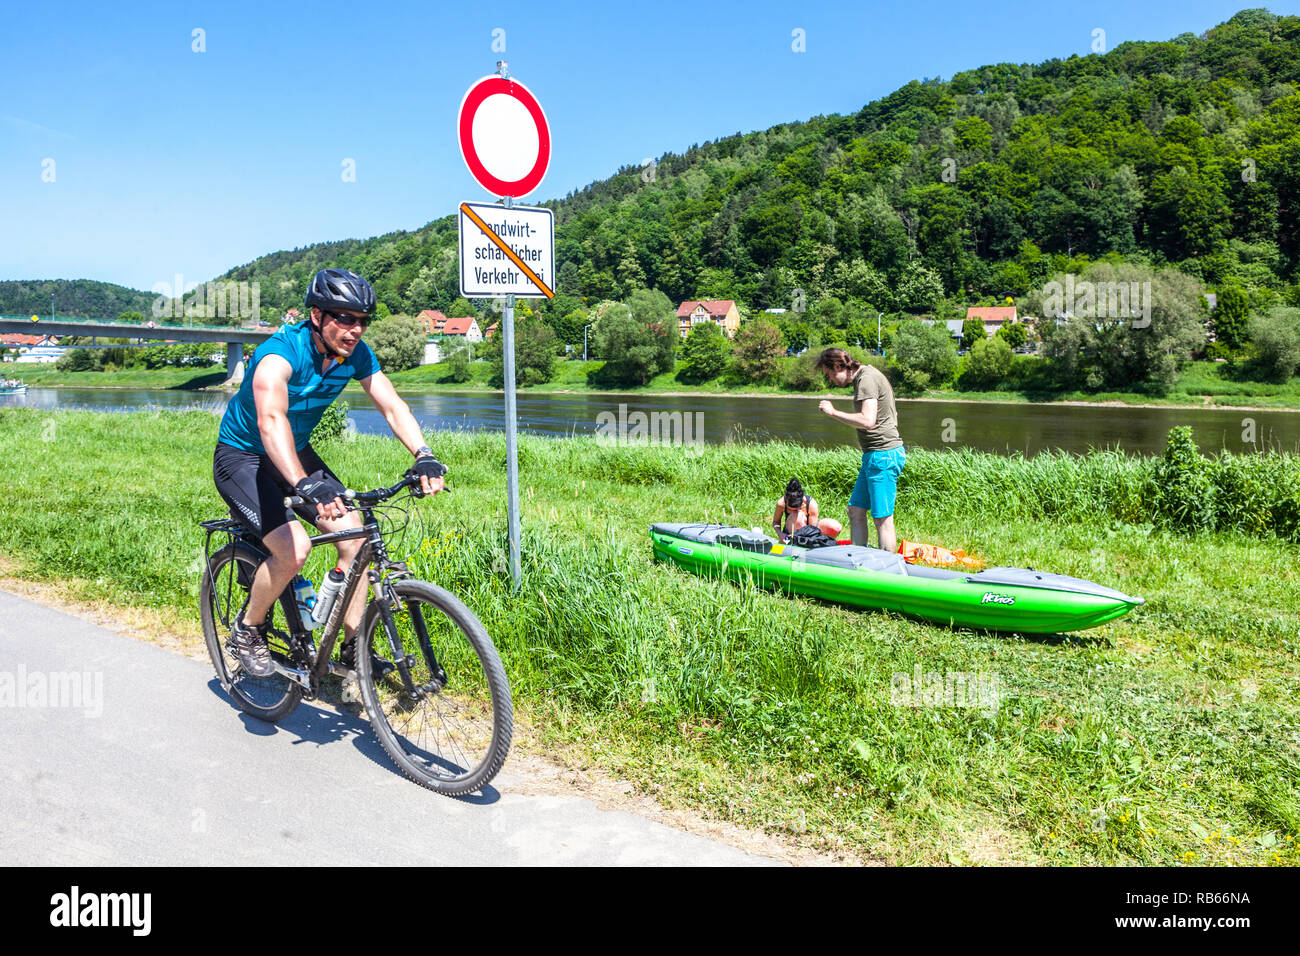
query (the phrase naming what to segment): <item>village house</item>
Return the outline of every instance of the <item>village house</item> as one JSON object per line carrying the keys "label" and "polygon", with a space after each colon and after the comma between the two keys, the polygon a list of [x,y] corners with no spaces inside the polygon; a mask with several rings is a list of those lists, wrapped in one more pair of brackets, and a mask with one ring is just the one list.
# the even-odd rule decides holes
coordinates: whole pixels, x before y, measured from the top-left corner
{"label": "village house", "polygon": [[1019,321],[1016,306],[988,306],[984,307],[969,307],[966,314],[966,320],[976,319],[982,322],[987,337],[992,338],[1000,328],[1007,324]]}
{"label": "village house", "polygon": [[709,300],[701,301],[691,300],[682,303],[677,310],[680,337],[684,338],[688,335],[692,327],[703,322],[714,322],[728,338],[734,337],[739,324],[739,313],[734,300]]}
{"label": "village house", "polygon": [[474,317],[446,318],[438,334],[447,337],[459,337],[470,343],[477,343],[483,341],[483,335]]}
{"label": "village house", "polygon": [[424,325],[427,335],[439,335],[443,333],[443,328],[448,320],[444,313],[439,310],[425,309],[418,314],[417,319]]}
{"label": "village house", "polygon": [[62,349],[57,348],[59,341],[58,337],[50,335],[6,334],[0,337],[0,349],[18,349],[17,358],[7,355],[5,360],[32,363],[53,363],[62,355]]}

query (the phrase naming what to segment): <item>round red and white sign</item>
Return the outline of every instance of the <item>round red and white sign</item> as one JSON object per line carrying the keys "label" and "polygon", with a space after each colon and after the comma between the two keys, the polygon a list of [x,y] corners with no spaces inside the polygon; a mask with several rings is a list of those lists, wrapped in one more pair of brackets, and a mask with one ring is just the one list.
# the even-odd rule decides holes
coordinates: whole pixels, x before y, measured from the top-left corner
{"label": "round red and white sign", "polygon": [[463,157],[472,175],[489,193],[501,197],[520,198],[535,190],[545,175],[551,155],[551,139],[546,117],[538,101],[523,84],[513,79],[492,74],[476,82],[465,95],[458,114],[458,138]]}

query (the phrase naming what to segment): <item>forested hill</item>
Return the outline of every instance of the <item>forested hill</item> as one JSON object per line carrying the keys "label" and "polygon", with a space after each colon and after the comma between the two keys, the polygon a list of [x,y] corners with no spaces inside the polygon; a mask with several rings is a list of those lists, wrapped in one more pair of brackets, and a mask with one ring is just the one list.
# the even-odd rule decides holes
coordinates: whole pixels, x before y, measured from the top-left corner
{"label": "forested hill", "polygon": [[99,318],[115,318],[124,311],[134,311],[148,316],[156,295],[105,282],[80,279],[70,280],[0,281],[0,315],[38,315],[44,318],[50,315],[52,294],[56,314],[64,316]]}
{"label": "forested hill", "polygon": [[[652,168],[631,167],[550,205],[556,210],[559,311],[577,308],[576,298],[621,298],[637,287],[659,288],[673,300],[735,297],[745,308],[790,307],[801,289],[808,307],[831,296],[858,309],[923,312],[1027,293],[1054,271],[1077,270],[1098,257],[1178,265],[1211,286],[1238,285],[1264,298],[1295,298],[1300,239],[1300,18],[1246,10],[1199,36],[1187,33],[1166,42],[1128,42],[1108,52],[1029,65],[1002,63],[961,72],[948,81],[913,82],[851,115],[831,115],[722,139],[661,157]],[[261,304],[277,311],[300,303],[310,273],[323,266],[350,267],[374,281],[381,301],[394,312],[449,307],[457,295],[455,221],[449,215],[414,231],[277,252],[230,271],[226,278],[261,281]]]}

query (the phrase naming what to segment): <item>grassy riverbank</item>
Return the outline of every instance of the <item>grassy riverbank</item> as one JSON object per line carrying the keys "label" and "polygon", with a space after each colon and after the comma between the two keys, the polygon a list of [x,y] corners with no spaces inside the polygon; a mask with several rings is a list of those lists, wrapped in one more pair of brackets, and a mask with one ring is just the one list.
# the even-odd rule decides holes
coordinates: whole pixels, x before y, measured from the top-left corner
{"label": "grassy riverbank", "polygon": [[[1057,402],[1198,407],[1214,406],[1300,410],[1300,376],[1282,384],[1234,380],[1224,376],[1224,365],[1198,361],[1187,367],[1165,396],[1134,392],[1091,393],[1079,391],[1050,392],[930,390],[921,397],[944,400],[1032,403]],[[154,370],[133,369],[108,372],[59,372],[51,365],[5,365],[5,374],[18,376],[32,386],[194,389],[221,387],[225,377],[223,367],[204,370],[170,368]],[[831,391],[801,392],[777,385],[727,385],[721,379],[699,385],[684,384],[672,373],[663,373],[641,388],[617,390],[622,394],[668,394],[801,396],[811,398]],[[488,363],[472,363],[470,382],[451,382],[445,365],[422,366],[390,375],[404,393],[417,394],[447,391],[491,391]],[[589,385],[588,373],[602,366],[602,362],[558,361],[554,381],[526,389],[528,393],[579,392],[586,393],[610,393],[609,387]],[[360,395],[360,387],[353,383],[348,389]]]}
{"label": "grassy riverbank", "polygon": [[[1144,524],[1139,504],[1152,462],[1105,455],[1010,459],[966,453],[911,451],[898,505],[900,532],[909,537],[965,548],[992,561],[1076,574],[1146,597],[1148,604],[1118,622],[1081,634],[1036,638],[980,634],[776,596],[651,563],[646,526],[654,520],[718,519],[763,526],[788,475],[798,473],[829,514],[841,513],[857,466],[853,451],[816,452],[787,445],[710,447],[696,458],[672,448],[603,448],[591,440],[520,439],[526,580],[520,597],[510,596],[504,558],[504,442],[499,436],[444,432],[428,437],[451,469],[454,493],[417,505],[427,531],[407,542],[417,569],[461,594],[484,621],[502,651],[520,710],[549,744],[573,750],[662,800],[819,847],[844,846],[897,863],[1295,864],[1300,858],[1300,705],[1293,692],[1300,674],[1300,567],[1293,543],[1234,531],[1185,535]],[[166,609],[198,632],[195,592],[202,539],[194,522],[223,511],[210,480],[216,418],[205,412],[102,415],[0,409],[0,552],[30,577],[74,580],[88,599]],[[996,675],[1002,698],[992,717],[971,708],[893,706],[890,683],[915,669]],[[362,435],[324,451],[341,477],[358,487],[391,482],[409,462],[394,440]],[[324,554],[308,567],[319,580]]]}
{"label": "grassy riverbank", "polygon": [[57,370],[53,364],[8,363],[0,367],[0,375],[18,378],[30,386],[40,386],[191,390],[220,386],[226,377],[224,367],[193,368],[125,369],[106,371],[67,372]]}

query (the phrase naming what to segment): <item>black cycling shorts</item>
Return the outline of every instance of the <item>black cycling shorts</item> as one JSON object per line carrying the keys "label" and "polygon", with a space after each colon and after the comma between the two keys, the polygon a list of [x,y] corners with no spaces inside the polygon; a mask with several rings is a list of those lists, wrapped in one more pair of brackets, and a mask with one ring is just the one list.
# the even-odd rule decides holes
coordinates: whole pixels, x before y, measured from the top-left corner
{"label": "black cycling shorts", "polygon": [[[291,521],[295,512],[314,526],[318,513],[315,505],[307,504],[291,509],[285,506],[283,499],[297,493],[267,456],[261,455],[218,442],[213,459],[214,482],[219,493],[228,505],[233,516],[260,537]],[[320,470],[333,479],[339,480],[309,444],[298,452],[299,461],[308,475]]]}

